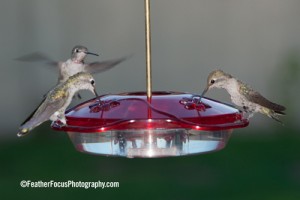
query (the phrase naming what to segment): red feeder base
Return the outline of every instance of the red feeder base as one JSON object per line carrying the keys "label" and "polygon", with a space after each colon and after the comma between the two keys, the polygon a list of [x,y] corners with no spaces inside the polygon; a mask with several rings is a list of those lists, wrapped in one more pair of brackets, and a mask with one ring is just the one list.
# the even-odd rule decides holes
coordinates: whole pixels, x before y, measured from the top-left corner
{"label": "red feeder base", "polygon": [[219,150],[225,147],[233,129],[245,127],[249,124],[248,120],[243,118],[242,113],[235,108],[212,99],[202,98],[199,103],[199,97],[192,94],[173,92],[152,92],[152,99],[147,99],[146,92],[133,92],[114,95],[103,95],[98,98],[92,99],[74,107],[66,112],[67,122],[68,126],[60,127],[58,122],[54,123],[52,128],[61,131],[66,131],[71,139],[77,150],[88,153],[104,155],[132,157],[155,157],[176,156],[196,154]]}

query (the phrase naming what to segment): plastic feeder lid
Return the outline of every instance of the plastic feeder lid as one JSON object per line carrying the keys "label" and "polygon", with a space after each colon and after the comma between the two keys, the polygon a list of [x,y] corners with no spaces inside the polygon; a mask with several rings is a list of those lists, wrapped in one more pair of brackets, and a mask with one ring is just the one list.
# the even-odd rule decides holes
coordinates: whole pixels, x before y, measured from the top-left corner
{"label": "plastic feeder lid", "polygon": [[69,132],[68,133],[77,150],[84,152],[98,154],[133,157],[152,157],[175,156],[202,153],[222,149],[226,144],[232,129],[244,127],[249,124],[248,120],[243,118],[242,113],[237,109],[214,100],[203,98],[199,104],[199,97],[190,94],[175,92],[152,92],[152,98],[148,100],[145,92],[134,92],[115,95],[105,95],[98,98],[92,99],[76,106],[66,112],[67,126],[60,127],[58,122],[54,123],[52,128],[56,130]]}

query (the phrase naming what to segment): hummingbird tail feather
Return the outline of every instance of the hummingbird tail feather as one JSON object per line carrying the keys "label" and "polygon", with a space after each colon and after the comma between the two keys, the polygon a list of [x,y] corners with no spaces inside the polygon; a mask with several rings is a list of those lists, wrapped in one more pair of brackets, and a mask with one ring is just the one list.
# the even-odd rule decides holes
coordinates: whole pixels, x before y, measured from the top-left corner
{"label": "hummingbird tail feather", "polygon": [[282,125],[284,125],[282,121],[279,119],[279,115],[284,115],[280,113],[275,112],[277,111],[272,111],[268,116],[270,117],[281,124]]}
{"label": "hummingbird tail feather", "polygon": [[283,125],[284,125],[282,121],[279,118],[280,115],[286,115],[281,111],[268,109],[268,108],[263,107],[260,111],[262,114],[266,115],[271,118]]}
{"label": "hummingbird tail feather", "polygon": [[284,112],[280,111],[273,111],[278,115],[286,115]]}
{"label": "hummingbird tail feather", "polygon": [[21,129],[20,130],[17,134],[18,137],[21,137],[26,135],[31,131],[29,129],[25,128]]}

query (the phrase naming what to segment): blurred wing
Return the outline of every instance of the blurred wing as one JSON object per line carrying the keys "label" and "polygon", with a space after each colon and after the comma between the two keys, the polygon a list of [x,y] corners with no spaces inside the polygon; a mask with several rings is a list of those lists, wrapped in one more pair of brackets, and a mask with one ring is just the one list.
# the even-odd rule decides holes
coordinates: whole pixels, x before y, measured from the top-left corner
{"label": "blurred wing", "polygon": [[31,114],[21,125],[22,126],[26,124],[26,126],[31,127],[37,126],[38,125],[46,121],[57,111],[62,107],[67,99],[65,97],[61,97],[56,99],[55,100],[46,102],[46,98],[44,98],[42,102],[40,104]]}
{"label": "blurred wing", "polygon": [[113,60],[109,60],[101,62],[94,62],[90,63],[85,66],[85,71],[89,73],[100,73],[106,71],[110,69],[127,59],[127,57],[123,57],[123,58]]}
{"label": "blurred wing", "polygon": [[285,110],[286,109],[285,107],[272,102],[263,97],[261,94],[253,90],[251,90],[245,94],[245,96],[248,100],[258,104],[262,106],[270,109],[276,111],[274,112],[279,112],[279,113]]}
{"label": "blurred wing", "polygon": [[22,56],[15,59],[15,60],[25,62],[40,62],[48,64],[46,65],[57,66],[58,64],[58,62],[51,59],[47,56],[44,54],[40,52],[34,52],[34,53]]}

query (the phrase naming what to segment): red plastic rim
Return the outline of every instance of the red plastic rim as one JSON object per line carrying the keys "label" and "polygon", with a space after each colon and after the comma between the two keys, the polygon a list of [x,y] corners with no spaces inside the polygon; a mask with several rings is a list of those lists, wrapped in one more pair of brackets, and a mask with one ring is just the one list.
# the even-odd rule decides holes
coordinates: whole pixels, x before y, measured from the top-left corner
{"label": "red plastic rim", "polygon": [[146,92],[137,92],[125,93],[114,95],[105,95],[89,100],[70,109],[66,112],[67,126],[61,127],[59,122],[53,123],[52,128],[59,131],[88,133],[95,132],[104,132],[112,130],[162,129],[183,129],[206,130],[210,131],[239,128],[247,126],[250,122],[243,117],[242,113],[237,109],[229,105],[207,98],[202,98],[199,103],[199,97],[189,93],[173,92],[159,92],[152,92],[152,98],[147,100]]}

